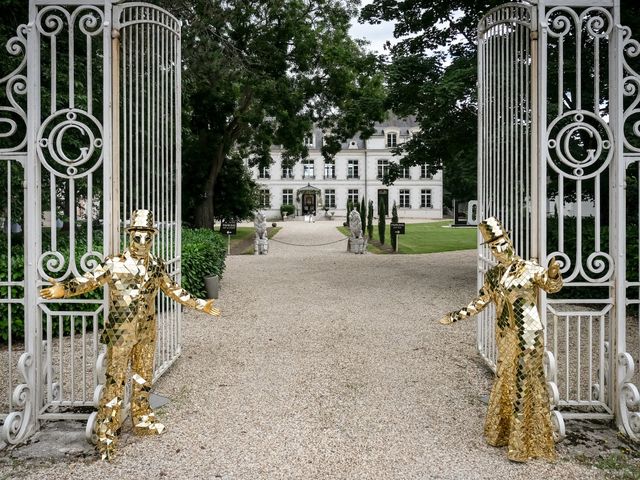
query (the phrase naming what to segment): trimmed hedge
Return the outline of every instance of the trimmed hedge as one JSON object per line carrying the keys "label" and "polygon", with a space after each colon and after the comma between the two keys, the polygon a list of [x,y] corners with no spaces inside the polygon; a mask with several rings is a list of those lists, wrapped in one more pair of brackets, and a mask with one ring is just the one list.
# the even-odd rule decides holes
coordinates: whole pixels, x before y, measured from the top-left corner
{"label": "trimmed hedge", "polygon": [[227,250],[226,241],[222,235],[209,229],[182,229],[182,277],[181,284],[189,292],[202,298],[206,298],[206,291],[203,277],[210,275],[217,275],[221,278],[225,268],[225,259]]}
{"label": "trimmed hedge", "polygon": [[[205,229],[200,230],[182,229],[182,286],[191,293],[200,297],[205,297],[206,293],[203,276],[216,274],[222,276],[225,266],[226,246],[224,238],[218,233]],[[11,257],[13,276],[12,281],[21,281],[24,277],[24,262],[23,237],[19,234],[14,236],[12,243],[12,253]],[[20,304],[11,304],[12,326],[12,341],[20,341],[24,339],[24,307]],[[8,326],[9,304],[0,302],[0,344],[6,344],[8,340]],[[8,282],[8,257],[0,255],[0,281]],[[58,243],[58,250],[65,259],[69,259],[69,247],[62,238]],[[97,289],[78,298],[89,299],[102,299],[103,289]],[[97,231],[94,235],[94,250],[102,251],[102,235]],[[74,304],[74,309],[80,311],[95,311],[95,305],[87,304]],[[79,238],[77,242],[77,252],[86,252],[86,239]],[[12,298],[23,298],[23,293],[20,287],[11,287]],[[0,290],[0,298],[8,298],[8,287],[2,286]],[[64,321],[64,334],[70,334],[70,322]],[[63,309],[63,305],[54,304],[49,305],[52,311]],[[0,234],[0,245],[7,245],[6,235]],[[54,320],[53,331],[57,333],[58,329],[57,321]]]}
{"label": "trimmed hedge", "polygon": [[284,217],[285,212],[288,216],[293,216],[295,212],[295,208],[294,205],[290,204],[283,204],[285,205],[281,205],[280,210],[281,215],[284,219]]}

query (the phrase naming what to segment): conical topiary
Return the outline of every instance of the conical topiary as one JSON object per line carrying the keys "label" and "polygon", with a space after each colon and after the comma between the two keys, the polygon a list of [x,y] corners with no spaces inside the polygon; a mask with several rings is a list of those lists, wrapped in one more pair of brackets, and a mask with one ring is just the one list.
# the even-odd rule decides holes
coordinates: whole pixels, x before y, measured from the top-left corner
{"label": "conical topiary", "polygon": [[366,214],[366,208],[364,196],[361,201],[360,207],[359,210],[360,215],[362,224],[362,232],[363,238],[366,234],[366,225],[367,221]]}
{"label": "conical topiary", "polygon": [[[392,216],[391,223],[398,223],[398,216],[396,202],[394,201],[392,209]],[[391,231],[390,237],[392,249],[395,251],[396,250],[397,240],[397,235],[396,235],[392,232]]]}
{"label": "conical topiary", "polygon": [[368,206],[367,221],[367,225],[368,235],[369,239],[372,239],[373,235],[373,231],[374,225],[373,226],[374,208],[373,202],[374,201],[370,200]]}
{"label": "conical topiary", "polygon": [[380,202],[379,207],[379,215],[378,230],[380,243],[384,246],[385,240],[386,217],[386,213],[384,203]]}

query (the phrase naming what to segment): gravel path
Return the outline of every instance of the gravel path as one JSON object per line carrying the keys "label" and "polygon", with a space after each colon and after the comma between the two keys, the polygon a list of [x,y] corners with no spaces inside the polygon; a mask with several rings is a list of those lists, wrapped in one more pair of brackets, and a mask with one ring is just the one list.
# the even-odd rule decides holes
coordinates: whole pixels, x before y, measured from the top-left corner
{"label": "gravel path", "polygon": [[[486,446],[481,434],[486,407],[480,397],[488,394],[493,379],[476,354],[473,321],[446,328],[436,323],[442,313],[463,304],[475,294],[475,251],[422,255],[347,255],[345,241],[315,248],[290,246],[272,240],[268,256],[231,256],[228,260],[219,302],[224,314],[219,321],[193,312],[185,315],[182,359],[156,383],[155,391],[172,399],[159,413],[169,430],[159,438],[135,438],[125,432],[119,456],[110,464],[88,459],[17,469],[14,474],[23,478],[92,479],[156,478],[293,479],[409,479],[428,478],[455,479],[574,479],[603,478],[601,473],[574,460],[560,447],[561,458],[555,465],[536,460],[525,465],[508,462],[504,450]],[[287,222],[275,240],[300,244],[328,243],[341,238],[332,221],[313,223]]]}

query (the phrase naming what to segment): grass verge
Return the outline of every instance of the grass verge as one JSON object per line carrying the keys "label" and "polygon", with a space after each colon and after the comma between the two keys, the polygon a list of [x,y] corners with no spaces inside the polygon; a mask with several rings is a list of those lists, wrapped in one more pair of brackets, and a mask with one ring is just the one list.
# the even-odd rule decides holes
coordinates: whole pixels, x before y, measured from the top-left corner
{"label": "grass verge", "polygon": [[[472,249],[476,249],[476,228],[450,228],[451,221],[439,221],[441,222],[417,223],[407,223],[405,227],[405,235],[398,235],[399,254],[419,254]],[[385,248],[381,248],[369,242],[368,251],[374,253],[389,253]],[[390,245],[390,230],[387,224],[385,235],[385,246]],[[379,242],[377,225],[374,225],[373,243]],[[338,227],[338,230],[346,236],[350,235],[349,229],[345,227]]]}
{"label": "grass verge", "polygon": [[[254,254],[254,247],[255,227],[238,227],[236,235],[232,235],[230,239],[231,241],[231,254],[238,255]],[[267,227],[267,234],[269,239],[273,237],[283,227]]]}

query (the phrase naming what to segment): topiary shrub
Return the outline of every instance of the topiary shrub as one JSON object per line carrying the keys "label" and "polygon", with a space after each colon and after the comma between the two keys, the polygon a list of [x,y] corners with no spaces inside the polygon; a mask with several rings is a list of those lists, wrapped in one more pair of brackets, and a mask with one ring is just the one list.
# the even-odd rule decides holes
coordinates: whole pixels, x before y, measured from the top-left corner
{"label": "topiary shrub", "polygon": [[[396,202],[394,201],[392,209],[392,216],[391,223],[398,223],[398,216]],[[390,239],[392,248],[395,252],[396,249],[397,241],[397,235],[396,235],[392,233],[390,235]]]}
{"label": "topiary shrub", "polygon": [[386,217],[386,213],[384,204],[380,202],[379,207],[379,215],[378,230],[380,243],[383,245],[385,244],[385,239]]}
{"label": "topiary shrub", "polygon": [[373,202],[374,201],[370,200],[368,205],[367,222],[367,228],[369,240],[373,238],[373,228],[374,228],[373,224],[374,210]]}
{"label": "topiary shrub", "polygon": [[190,229],[182,228],[182,274],[181,285],[189,292],[202,298],[206,298],[206,290],[204,280],[204,276],[217,275],[221,278],[225,268],[225,261],[227,248],[225,239],[220,234],[209,229]]}
{"label": "topiary shrub", "polygon": [[284,217],[285,212],[287,216],[291,216],[295,214],[295,209],[294,205],[286,204],[285,205],[281,205],[280,210],[280,212],[283,219]]}
{"label": "topiary shrub", "polygon": [[363,197],[359,208],[359,212],[361,217],[362,229],[362,233],[363,237],[365,236],[366,232],[367,221],[366,212],[366,206],[364,197]]}

